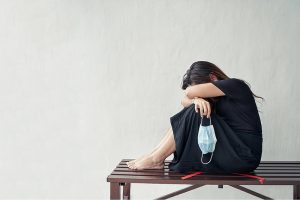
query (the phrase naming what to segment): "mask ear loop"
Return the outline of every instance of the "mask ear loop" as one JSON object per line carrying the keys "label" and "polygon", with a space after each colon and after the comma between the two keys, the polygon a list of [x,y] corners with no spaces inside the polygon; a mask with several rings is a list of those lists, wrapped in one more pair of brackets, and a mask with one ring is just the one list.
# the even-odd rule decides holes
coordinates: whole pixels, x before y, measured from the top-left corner
{"label": "mask ear loop", "polygon": [[213,154],[213,151],[211,154],[210,160],[208,162],[204,163],[203,160],[203,154],[202,152],[201,160],[202,164],[209,164],[211,162]]}
{"label": "mask ear loop", "polygon": [[[202,125],[202,121],[204,117],[201,116],[201,121],[200,125]],[[210,126],[211,124],[211,117],[209,118],[210,120]]]}
{"label": "mask ear loop", "polygon": [[202,125],[202,122],[203,118],[200,114],[201,118],[201,122],[200,125]]}

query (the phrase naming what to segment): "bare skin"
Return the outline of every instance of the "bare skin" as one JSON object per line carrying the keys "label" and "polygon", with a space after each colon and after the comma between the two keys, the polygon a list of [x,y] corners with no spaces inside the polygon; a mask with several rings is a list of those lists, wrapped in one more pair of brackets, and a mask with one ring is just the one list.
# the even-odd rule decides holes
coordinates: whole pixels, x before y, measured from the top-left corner
{"label": "bare skin", "polygon": [[[164,162],[166,158],[170,155],[176,150],[176,146],[173,132],[172,127],[169,127],[166,134],[157,146],[148,154],[142,156],[137,159],[127,162],[126,163],[129,168],[137,170],[144,169],[160,169],[164,168]],[[197,85],[195,86],[189,86],[185,92],[185,96],[181,103],[184,107],[191,105],[193,102],[195,105],[195,110],[197,113],[198,107],[200,110],[200,114],[210,116],[210,110],[209,103],[200,97],[194,95],[199,95],[196,93],[201,93],[205,89],[204,95],[207,97],[221,96],[225,95],[224,93],[211,83],[205,84],[200,84],[205,86],[201,89],[202,86]],[[213,74],[210,80],[218,80]],[[192,100],[195,98],[194,102]]]}
{"label": "bare skin", "polygon": [[159,149],[159,147],[165,143],[167,138],[168,138],[169,129],[171,129],[171,127],[170,127],[167,132],[167,133],[160,142],[152,151],[151,153],[144,155],[134,160],[127,162],[127,164],[131,165],[136,162],[141,160],[147,156],[151,155],[152,154]]}
{"label": "bare skin", "polygon": [[143,156],[138,159],[135,160],[130,162],[127,162],[128,167],[131,169],[162,169],[164,166],[164,160],[175,151],[175,142],[173,132],[171,128],[172,127],[170,127],[167,132],[167,133],[159,145],[149,154]]}

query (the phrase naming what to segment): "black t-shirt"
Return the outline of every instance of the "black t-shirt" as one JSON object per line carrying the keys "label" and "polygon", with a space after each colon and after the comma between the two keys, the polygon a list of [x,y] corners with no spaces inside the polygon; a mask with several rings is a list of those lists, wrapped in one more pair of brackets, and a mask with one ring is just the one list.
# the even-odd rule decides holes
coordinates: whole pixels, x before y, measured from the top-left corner
{"label": "black t-shirt", "polygon": [[213,84],[226,94],[222,96],[217,97],[218,101],[217,99],[215,106],[215,112],[227,122],[230,127],[234,130],[238,132],[243,132],[262,133],[262,128],[261,123],[258,111],[255,100],[249,87],[245,82],[236,78],[230,78],[225,80],[212,81]]}

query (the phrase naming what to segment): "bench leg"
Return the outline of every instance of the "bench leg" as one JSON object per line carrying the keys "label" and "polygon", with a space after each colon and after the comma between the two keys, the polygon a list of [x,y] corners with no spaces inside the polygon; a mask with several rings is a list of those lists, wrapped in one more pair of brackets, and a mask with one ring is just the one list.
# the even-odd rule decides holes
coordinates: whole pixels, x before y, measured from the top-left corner
{"label": "bench leg", "polygon": [[123,199],[131,200],[130,199],[130,189],[131,183],[125,183],[123,186]]}
{"label": "bench leg", "polygon": [[110,198],[111,200],[114,199],[120,199],[120,184],[116,182],[111,182],[110,185]]}
{"label": "bench leg", "polygon": [[254,191],[239,185],[229,185],[232,187],[238,189],[242,191],[250,194],[254,196],[258,197],[262,199],[266,199],[271,200],[272,198],[266,196]]}
{"label": "bench leg", "polygon": [[200,187],[205,186],[203,185],[194,185],[187,187],[183,189],[178,190],[174,192],[168,194],[154,199],[155,200],[162,200],[170,198],[176,196],[180,194],[182,194],[189,191],[193,190]]}
{"label": "bench leg", "polygon": [[299,199],[300,199],[300,185],[293,185],[293,199],[296,199],[294,200]]}

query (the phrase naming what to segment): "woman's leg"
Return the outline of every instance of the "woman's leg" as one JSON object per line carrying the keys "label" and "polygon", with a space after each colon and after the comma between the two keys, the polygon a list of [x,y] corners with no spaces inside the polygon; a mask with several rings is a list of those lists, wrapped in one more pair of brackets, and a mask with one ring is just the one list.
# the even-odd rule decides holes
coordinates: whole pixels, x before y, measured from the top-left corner
{"label": "woman's leg", "polygon": [[126,162],[128,166],[129,165],[130,165],[140,160],[141,160],[147,156],[148,156],[153,153],[157,150],[158,150],[160,146],[164,144],[169,135],[169,130],[170,132],[171,126],[167,131],[167,132],[163,138],[157,146],[149,153],[138,158],[134,160],[132,160],[128,162]]}
{"label": "woman's leg", "polygon": [[142,159],[133,163],[134,164],[129,165],[129,168],[134,169],[149,169],[158,168],[160,169],[164,167],[164,160],[176,150],[176,148],[173,131],[172,128],[169,128],[166,136],[159,146],[158,147],[158,148],[148,155],[146,156]]}

